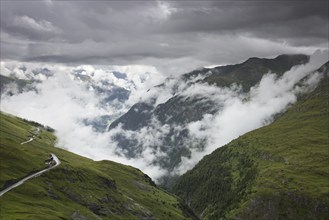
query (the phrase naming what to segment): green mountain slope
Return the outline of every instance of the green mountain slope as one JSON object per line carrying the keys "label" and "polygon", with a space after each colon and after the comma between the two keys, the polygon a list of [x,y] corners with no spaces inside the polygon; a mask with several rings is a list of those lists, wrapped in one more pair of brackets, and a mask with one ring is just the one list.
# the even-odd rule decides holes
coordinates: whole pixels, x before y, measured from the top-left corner
{"label": "green mountain slope", "polygon": [[[150,127],[152,127],[152,119],[157,118],[162,125],[168,125],[170,130],[161,143],[151,147],[155,149],[159,149],[167,155],[165,158],[157,158],[156,162],[163,168],[171,172],[181,161],[181,156],[190,156],[192,148],[202,149],[204,147],[202,143],[196,145],[187,143],[188,135],[188,130],[184,127],[191,122],[201,120],[205,114],[213,114],[219,111],[221,103],[215,103],[210,97],[199,95],[187,97],[181,94],[182,91],[176,91],[175,95],[165,102],[154,107],[146,103],[136,103],[128,112],[117,119],[110,125],[110,129],[113,129],[121,123],[123,128],[127,130],[136,131]],[[183,75],[181,84],[183,81],[190,86],[200,83],[208,83],[212,85],[223,86],[229,86],[233,83],[241,84],[244,91],[249,91],[250,87],[256,85],[261,80],[263,76],[269,72],[275,73],[280,76],[286,71],[299,64],[308,63],[309,57],[305,55],[296,54],[294,55],[281,55],[273,59],[257,58],[251,58],[240,64],[199,69]],[[138,155],[139,151],[144,146],[136,144],[137,140],[134,140],[132,136],[126,137],[119,134],[114,138],[118,143],[119,148],[124,149],[127,157],[133,157]],[[169,177],[162,178],[162,186],[169,189],[175,178]],[[193,81],[192,79],[199,75],[205,76],[204,79]],[[176,126],[180,126],[185,129],[179,131],[175,131]]]}
{"label": "green mountain slope", "polygon": [[[45,168],[44,161],[50,153],[54,153],[62,162],[59,166],[40,176],[30,180],[0,197],[0,219],[105,219],[191,219],[191,215],[175,196],[169,194],[157,188],[150,178],[138,169],[109,161],[101,161],[97,162],[54,147],[55,136],[42,127],[38,133],[35,124],[1,113],[0,140],[0,165],[1,169],[0,176],[0,185],[2,189],[16,181],[38,170]],[[36,140],[26,144],[19,144],[27,140],[34,135]]]}
{"label": "green mountain slope", "polygon": [[328,136],[329,132],[328,109],[328,75],[329,63],[322,67],[321,71],[326,72],[326,76],[315,90],[309,94],[304,96],[285,113],[270,125],[245,134],[227,145],[218,149],[211,154],[203,158],[195,167],[180,178],[174,188],[174,192],[183,198],[192,209],[203,219],[328,219],[329,213],[329,146]]}

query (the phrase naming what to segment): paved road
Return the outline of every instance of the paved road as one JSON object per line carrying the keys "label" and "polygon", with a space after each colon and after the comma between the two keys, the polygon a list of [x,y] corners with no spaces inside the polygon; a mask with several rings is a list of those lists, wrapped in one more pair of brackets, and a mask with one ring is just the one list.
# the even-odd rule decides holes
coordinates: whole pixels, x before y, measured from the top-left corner
{"label": "paved road", "polygon": [[61,163],[60,161],[55,154],[51,154],[53,158],[54,162],[55,160],[55,165],[51,167],[44,169],[36,173],[30,175],[21,180],[14,184],[8,187],[0,192],[0,196],[1,196],[14,188],[15,188],[21,185],[26,181],[32,178],[37,177],[46,172],[56,167]]}
{"label": "paved road", "polygon": [[34,139],[35,138],[30,138],[30,139],[24,142],[20,143],[22,145],[33,141]]}
{"label": "paved road", "polygon": [[40,130],[39,126],[37,129],[36,127],[36,132],[33,136],[33,137],[28,140],[24,142],[20,143],[22,145],[33,141],[35,137],[39,134]]}

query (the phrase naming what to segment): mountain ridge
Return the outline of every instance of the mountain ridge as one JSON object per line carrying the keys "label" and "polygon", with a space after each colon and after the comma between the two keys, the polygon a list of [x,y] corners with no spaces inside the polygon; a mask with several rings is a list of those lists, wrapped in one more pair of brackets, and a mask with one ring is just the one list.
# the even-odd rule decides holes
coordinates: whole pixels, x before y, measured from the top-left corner
{"label": "mountain ridge", "polygon": [[[163,126],[168,125],[170,126],[169,132],[165,135],[161,144],[153,147],[156,149],[160,148],[169,153],[168,159],[157,159],[160,166],[166,168],[171,172],[181,161],[181,156],[189,157],[191,154],[189,147],[182,141],[188,139],[188,130],[183,128],[189,123],[201,120],[207,114],[214,115],[222,108],[221,104],[212,100],[213,96],[193,95],[186,97],[178,92],[174,92],[172,96],[164,102],[154,106],[152,103],[141,102],[134,105],[128,112],[117,119],[109,126],[110,130],[117,128],[120,123],[123,129],[130,131],[136,131],[146,128],[152,128],[154,122],[154,118],[159,121],[158,123]],[[309,61],[309,56],[297,54],[299,55],[281,55],[273,59],[251,58],[242,63],[234,65],[215,67],[211,69],[203,69],[193,71],[182,76],[182,82],[186,83],[188,88],[201,84],[210,86],[214,85],[221,88],[231,88],[232,84],[240,84],[245,76],[251,75],[250,79],[241,84],[242,89],[239,93],[245,92],[258,83],[266,73],[278,71],[275,75],[280,76],[295,65],[304,64]],[[136,149],[142,149],[142,146],[136,145],[137,142],[120,134],[113,138],[118,144],[118,148],[125,150],[128,157],[132,157],[137,153]],[[200,144],[196,143],[194,147],[202,151],[203,145],[201,140]],[[173,91],[180,85],[179,81],[177,86],[173,85]],[[162,186],[171,187],[165,181]],[[182,127],[181,130],[175,131],[176,127]],[[282,63],[281,68],[277,67]],[[134,118],[134,120],[129,120],[129,118]]]}
{"label": "mountain ridge", "polygon": [[[206,74],[206,72],[213,71],[211,75],[206,77],[202,82],[206,82],[210,84],[214,84],[218,86],[228,86],[233,83],[239,83],[243,86],[243,90],[246,91],[252,86],[254,86],[261,78],[265,74],[269,72],[273,72],[280,75],[291,68],[293,66],[301,64],[304,64],[309,61],[309,56],[302,54],[282,54],[272,59],[264,58],[252,57],[241,63],[215,67],[213,68],[206,68],[200,71],[196,70],[185,74],[182,76],[186,79],[199,74]],[[251,79],[246,78],[246,75],[251,75]],[[224,76],[230,75],[232,76],[228,78]],[[255,66],[257,69],[256,71]]]}
{"label": "mountain ridge", "polygon": [[184,199],[187,204],[203,219],[327,219],[329,207],[329,186],[328,179],[329,175],[328,152],[328,114],[329,83],[328,78],[329,61],[318,70],[324,72],[324,77],[315,90],[303,96],[273,123],[243,135],[205,157],[192,169],[178,179],[173,191]]}
{"label": "mountain ridge", "polygon": [[[0,198],[1,218],[28,218],[41,219],[45,215],[64,219],[69,216],[73,219],[222,219],[326,219],[329,208],[328,192],[329,186],[327,181],[329,164],[327,163],[328,153],[325,148],[328,143],[328,77],[329,61],[314,71],[325,76],[317,87],[303,94],[296,94],[297,103],[288,106],[276,115],[273,123],[247,133],[203,158],[193,169],[181,176],[165,176],[160,181],[163,187],[169,189],[184,200],[157,187],[151,178],[136,168],[109,161],[94,161],[54,147],[56,139],[51,129],[37,123],[0,113],[1,165],[0,186],[9,185],[31,172],[37,171],[44,167],[44,160],[50,152],[54,152],[62,162],[60,166],[42,176],[31,180]],[[194,92],[191,96],[185,96],[178,90],[192,87],[201,84],[210,86],[208,77],[222,75],[218,72],[209,73],[203,69],[191,78],[185,79],[183,87],[174,84],[172,88],[176,92],[164,102],[158,104],[141,102],[136,104],[124,115],[110,126],[110,131],[123,129],[140,133],[144,142],[150,141],[149,137],[158,138],[163,142],[151,142],[157,151],[166,153],[165,157],[156,158],[152,165],[167,169],[169,174],[181,161],[182,157],[191,158],[190,143],[192,149],[203,150],[206,140],[190,138],[186,124],[204,119],[204,114],[214,114],[223,106],[214,99]],[[237,70],[224,84],[235,80],[239,84],[242,63],[249,71],[256,71],[256,77],[245,84],[246,89],[261,76],[268,73],[267,69],[259,66],[259,62],[271,62],[270,59],[251,58],[238,65]],[[133,158],[143,150],[143,144],[119,133],[116,137],[126,157]],[[310,57],[302,55],[283,55],[274,59],[286,61],[290,65],[308,61]],[[317,79],[305,75],[295,86],[302,86],[304,81]],[[287,67],[284,63],[280,71],[273,77],[280,77]],[[34,140],[23,145],[18,144],[32,136]],[[235,87],[237,94],[243,93],[245,88]],[[33,131],[38,127],[42,130],[36,137]],[[248,95],[242,101],[248,101]],[[233,86],[222,88],[227,90]],[[147,134],[151,137],[142,136]]]}

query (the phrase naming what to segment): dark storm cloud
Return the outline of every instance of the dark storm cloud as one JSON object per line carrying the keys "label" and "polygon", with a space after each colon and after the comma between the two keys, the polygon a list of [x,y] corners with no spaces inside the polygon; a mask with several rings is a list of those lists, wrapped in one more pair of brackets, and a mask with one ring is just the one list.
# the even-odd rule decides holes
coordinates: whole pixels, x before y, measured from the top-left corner
{"label": "dark storm cloud", "polygon": [[202,7],[203,4],[199,2],[182,2],[175,5],[186,9],[172,15],[170,24],[168,21],[165,25],[165,31],[180,32],[184,31],[189,32],[207,32],[211,31],[222,32],[250,32],[256,35],[265,36],[269,38],[292,37],[300,38],[307,37],[317,37],[325,40],[328,34],[328,30],[326,27],[328,24],[328,1],[299,1],[279,1],[275,2],[271,1],[242,1],[230,3],[226,1],[216,1]]}
{"label": "dark storm cloud", "polygon": [[1,58],[36,61],[45,61],[69,63],[136,64],[154,65],[162,71],[172,73],[177,73],[205,65],[238,62],[251,56],[272,56],[282,53],[295,53],[300,52],[309,53],[318,48],[326,48],[328,44],[328,1],[151,1],[48,1],[1,1]]}

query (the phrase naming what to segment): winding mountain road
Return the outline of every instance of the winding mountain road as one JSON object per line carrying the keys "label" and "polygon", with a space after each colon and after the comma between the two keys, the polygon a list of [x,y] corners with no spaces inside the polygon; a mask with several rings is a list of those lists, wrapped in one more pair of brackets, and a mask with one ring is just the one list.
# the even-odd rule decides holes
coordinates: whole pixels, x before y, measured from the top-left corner
{"label": "winding mountain road", "polygon": [[30,139],[24,142],[20,143],[22,145],[33,141],[34,139],[35,138],[30,138]]}
{"label": "winding mountain road", "polygon": [[21,185],[26,181],[35,177],[37,177],[46,172],[56,167],[61,163],[59,159],[58,159],[56,155],[51,153],[53,160],[55,163],[55,165],[48,168],[42,170],[36,173],[30,175],[21,180],[14,184],[1,191],[0,192],[0,197],[6,193],[14,188],[15,188]]}
{"label": "winding mountain road", "polygon": [[34,137],[32,137],[28,140],[21,143],[19,144],[23,145],[33,141],[35,137],[39,134],[40,130],[40,128],[36,128],[36,133],[32,136]]}

